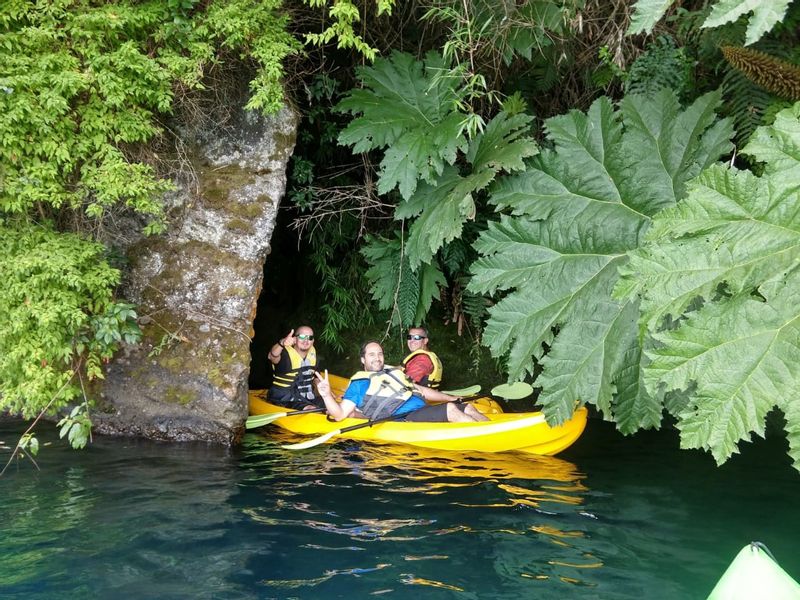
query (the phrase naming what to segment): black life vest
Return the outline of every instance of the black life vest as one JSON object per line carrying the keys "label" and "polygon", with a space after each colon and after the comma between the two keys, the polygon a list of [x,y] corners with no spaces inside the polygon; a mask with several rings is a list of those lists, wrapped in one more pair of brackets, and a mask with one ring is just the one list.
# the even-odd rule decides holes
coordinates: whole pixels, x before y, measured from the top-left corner
{"label": "black life vest", "polygon": [[314,396],[313,387],[314,373],[316,369],[317,361],[315,349],[312,347],[306,355],[307,365],[303,365],[303,359],[293,347],[289,346],[284,348],[290,360],[290,370],[278,372],[283,360],[273,366],[274,376],[270,396],[274,399],[282,399],[290,397],[296,400],[313,400]]}

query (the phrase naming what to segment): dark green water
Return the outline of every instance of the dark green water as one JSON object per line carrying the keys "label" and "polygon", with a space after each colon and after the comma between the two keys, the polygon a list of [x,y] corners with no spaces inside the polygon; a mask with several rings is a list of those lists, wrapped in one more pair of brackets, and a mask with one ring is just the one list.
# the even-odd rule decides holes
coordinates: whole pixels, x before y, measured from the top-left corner
{"label": "dark green water", "polygon": [[[743,454],[719,470],[704,454],[678,451],[674,432],[654,432],[623,439],[607,424],[592,420],[582,439],[559,458],[463,456],[341,442],[301,452],[284,451],[266,434],[248,434],[243,446],[231,452],[215,447],[101,438],[85,451],[73,452],[56,443],[41,450],[39,472],[26,462],[10,468],[0,481],[0,599],[99,598],[428,598],[432,599],[523,598],[705,598],[736,552],[750,540],[764,541],[788,573],[800,577],[800,475],[789,468],[783,440],[760,441],[743,448]],[[0,422],[0,439],[6,447],[15,445],[21,424]],[[40,440],[55,440],[52,430],[42,429]]]}

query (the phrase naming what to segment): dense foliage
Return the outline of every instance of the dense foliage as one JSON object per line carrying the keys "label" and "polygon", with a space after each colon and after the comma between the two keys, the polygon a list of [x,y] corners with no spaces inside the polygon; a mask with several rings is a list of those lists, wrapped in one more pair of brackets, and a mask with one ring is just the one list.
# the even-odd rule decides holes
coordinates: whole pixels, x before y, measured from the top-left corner
{"label": "dense foliage", "polygon": [[0,277],[4,284],[0,289],[0,332],[0,407],[31,418],[44,408],[57,407],[83,395],[84,378],[102,377],[101,362],[109,360],[121,341],[135,343],[141,335],[135,321],[136,314],[131,305],[114,300],[112,292],[119,280],[119,270],[110,267],[104,257],[105,249],[101,244],[88,242],[73,234],[61,234],[43,226],[2,223],[0,227]]}
{"label": "dense foliage", "polygon": [[[593,404],[625,432],[659,425],[664,409],[676,417],[686,446],[707,448],[722,462],[750,432],[763,432],[765,413],[776,405],[786,415],[794,460],[800,459],[794,360],[797,356],[794,204],[798,198],[797,108],[782,112],[796,90],[798,2],[719,0],[713,2],[541,0],[522,2],[430,0],[414,3],[309,0],[291,3],[220,0],[115,1],[75,0],[41,3],[10,0],[0,14],[0,212],[4,253],[0,267],[10,285],[0,297],[0,327],[2,406],[27,414],[77,398],[81,377],[101,374],[98,366],[122,339],[136,339],[133,309],[113,299],[117,276],[97,242],[114,243],[105,225],[119,213],[138,213],[147,234],[164,229],[166,118],[178,106],[190,107],[197,89],[224,85],[230,65],[245,65],[252,109],[276,110],[287,86],[304,119],[287,193],[297,228],[311,239],[306,257],[319,282],[323,337],[336,346],[339,332],[367,309],[367,289],[392,327],[425,323],[434,307],[471,331],[506,367],[510,379],[534,379],[549,422],[562,422],[581,403]],[[64,432],[77,446],[85,442],[85,414],[79,410],[63,420]]]}
{"label": "dense foliage", "polygon": [[[714,3],[710,13],[703,23],[704,28],[716,27],[735,21],[744,15],[749,15],[745,45],[753,44],[782,20],[792,0],[719,0]],[[630,33],[650,32],[658,21],[673,4],[673,0],[638,0],[631,21]]]}
{"label": "dense foliage", "polygon": [[[456,53],[428,54],[423,62],[396,53],[359,72],[363,87],[352,92],[341,106],[355,116],[339,138],[358,152],[371,152],[380,162],[377,191],[393,204],[402,227],[385,238],[369,238],[364,253],[372,267],[366,272],[381,307],[391,311],[394,324],[419,323],[428,298],[436,292],[431,283],[420,286],[422,268],[438,273],[451,243],[466,240],[483,255],[467,276],[438,278],[436,285],[466,285],[469,292],[490,296],[496,304],[489,309],[483,337],[495,356],[505,359],[510,378],[535,377],[542,390],[539,399],[550,422],[558,423],[569,417],[577,404],[593,403],[624,432],[660,425],[664,408],[679,418],[686,446],[710,448],[719,461],[729,457],[734,442],[764,428],[764,414],[775,402],[744,408],[752,418],[737,429],[715,412],[714,404],[692,396],[693,390],[705,389],[695,378],[701,371],[684,369],[680,378],[659,380],[652,369],[667,334],[659,329],[682,321],[681,310],[653,330],[639,325],[642,306],[637,294],[614,293],[621,275],[660,215],[679,211],[694,183],[723,168],[714,164],[734,149],[732,119],[718,119],[714,111],[742,111],[731,97],[723,106],[721,91],[697,95],[708,84],[692,81],[689,49],[662,35],[626,70],[614,64],[609,51],[599,53],[613,76],[622,79],[625,96],[616,109],[611,99],[597,99],[586,113],[577,110],[546,120],[547,148],[539,155],[524,129],[528,116],[511,129],[530,152],[517,152],[518,164],[502,165],[515,139],[499,137],[488,146],[497,167],[473,188],[467,183],[475,171],[470,146],[508,115],[480,105],[484,112],[477,128],[468,127],[475,114],[463,106],[475,97],[466,75],[449,64]],[[741,33],[739,44],[752,43],[773,28],[787,10],[788,2],[759,3],[749,23],[733,23],[754,6],[745,2],[719,2],[701,20],[703,29],[732,23],[728,39]],[[649,30],[670,4],[641,3],[639,9],[651,11]],[[679,308],[696,310],[704,294],[694,293]],[[472,220],[480,224],[478,239],[470,238],[464,225]],[[691,264],[686,258],[674,262],[675,273]],[[792,378],[786,377],[784,393],[791,398]],[[665,285],[661,290],[666,298],[679,293]],[[793,400],[777,403],[788,415]],[[692,419],[680,410],[688,406],[697,412]],[[489,205],[501,214],[499,220],[486,210]],[[721,444],[719,429],[729,432]],[[692,24],[685,30],[701,36]],[[718,295],[727,292],[716,281]]]}
{"label": "dense foliage", "polygon": [[642,340],[636,327],[637,303],[616,301],[611,296],[621,266],[627,262],[627,252],[639,246],[655,214],[673,205],[684,196],[686,182],[730,149],[731,124],[714,116],[720,95],[708,93],[683,111],[672,93],[666,89],[651,99],[643,96],[628,96],[615,111],[608,98],[599,98],[585,114],[578,111],[546,121],[546,130],[554,148],[541,153],[524,173],[506,179],[492,192],[491,203],[511,214],[492,224],[476,243],[483,257],[474,264],[471,289],[485,293],[508,292],[490,311],[484,338],[495,355],[507,355],[510,378],[533,374],[535,361],[541,361],[544,370],[538,380],[544,391],[539,398],[551,423],[560,423],[572,414],[575,399],[594,404],[626,432],[657,424],[661,416],[641,385]]}
{"label": "dense foliage", "polygon": [[[124,232],[110,232],[107,225],[123,212],[136,213],[146,221],[141,232],[148,235],[165,229],[162,195],[171,184],[158,173],[163,169],[156,153],[147,151],[142,144],[163,134],[162,118],[180,101],[189,103],[191,91],[204,86],[204,77],[224,62],[246,61],[253,69],[249,107],[274,111],[283,104],[283,59],[300,45],[286,30],[287,16],[276,11],[279,2],[222,1],[203,3],[192,0],[99,2],[92,0],[63,0],[37,3],[9,0],[0,12],[0,220],[0,272],[8,285],[0,294],[0,408],[29,416],[45,408],[53,412],[80,394],[81,379],[101,376],[100,361],[109,359],[120,340],[136,341],[138,334],[133,308],[112,298],[120,273],[107,262],[107,249],[91,239],[109,242]],[[82,417],[75,412],[65,423],[70,441],[77,446],[84,444]]]}

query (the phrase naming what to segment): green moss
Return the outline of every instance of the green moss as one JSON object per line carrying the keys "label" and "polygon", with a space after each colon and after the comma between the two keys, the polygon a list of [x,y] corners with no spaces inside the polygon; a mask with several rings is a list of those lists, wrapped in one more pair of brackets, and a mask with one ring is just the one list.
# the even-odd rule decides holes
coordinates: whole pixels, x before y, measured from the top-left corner
{"label": "green moss", "polygon": [[166,402],[175,404],[179,404],[184,406],[190,403],[194,398],[195,394],[193,391],[177,386],[168,386],[165,391],[162,399]]}
{"label": "green moss", "polygon": [[244,233],[251,234],[255,234],[255,229],[251,221],[247,221],[241,218],[235,217],[229,221],[225,224],[225,228],[231,231],[240,231]]}
{"label": "green moss", "polygon": [[243,169],[237,165],[230,165],[212,170],[198,170],[201,197],[205,207],[220,210],[228,210],[237,202],[230,202],[229,193],[231,189],[239,189],[255,182],[255,176],[252,171]]}
{"label": "green moss", "polygon": [[227,383],[222,370],[218,367],[212,367],[207,372],[207,377],[210,383],[218,387],[223,387]]}

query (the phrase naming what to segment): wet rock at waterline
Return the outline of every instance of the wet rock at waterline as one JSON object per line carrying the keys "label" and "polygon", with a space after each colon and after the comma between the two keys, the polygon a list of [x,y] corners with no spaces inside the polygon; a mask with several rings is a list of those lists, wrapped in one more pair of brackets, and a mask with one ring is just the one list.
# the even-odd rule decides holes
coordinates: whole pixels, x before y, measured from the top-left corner
{"label": "wet rock at waterline", "polygon": [[123,349],[106,368],[106,377],[98,391],[101,407],[92,414],[96,432],[180,441],[201,440],[230,444],[237,440],[247,413],[247,389],[250,336],[266,258],[280,200],[285,192],[287,163],[293,150],[297,123],[296,115],[286,108],[272,118],[242,110],[223,127],[182,133],[184,155],[179,157],[180,175],[176,175],[177,190],[168,196],[170,227],[166,234],[132,240],[124,248],[129,263],[124,274],[123,296],[137,305],[144,337],[141,344]]}

